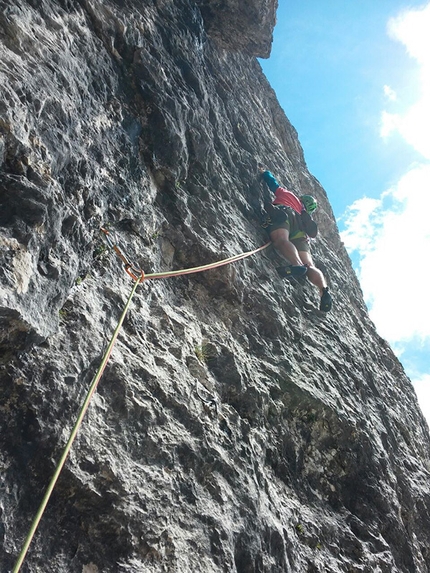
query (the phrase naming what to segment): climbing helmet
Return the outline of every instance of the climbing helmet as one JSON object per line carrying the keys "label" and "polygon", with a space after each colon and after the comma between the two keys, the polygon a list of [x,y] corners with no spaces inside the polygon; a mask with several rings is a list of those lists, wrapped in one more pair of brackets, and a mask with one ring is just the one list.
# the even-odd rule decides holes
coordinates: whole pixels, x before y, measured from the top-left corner
{"label": "climbing helmet", "polygon": [[299,197],[306,211],[310,214],[314,212],[316,210],[317,206],[317,201],[313,196],[309,195],[303,195]]}

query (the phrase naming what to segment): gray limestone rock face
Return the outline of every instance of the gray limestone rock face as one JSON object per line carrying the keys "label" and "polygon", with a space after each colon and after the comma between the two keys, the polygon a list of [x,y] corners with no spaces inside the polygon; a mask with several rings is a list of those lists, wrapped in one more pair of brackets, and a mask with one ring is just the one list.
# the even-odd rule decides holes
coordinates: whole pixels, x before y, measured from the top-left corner
{"label": "gray limestone rock face", "polygon": [[321,231],[310,247],[316,263],[325,272],[335,301],[331,314],[320,313],[317,290],[307,281],[292,283],[281,279],[275,269],[283,262],[272,247],[231,265],[196,274],[142,282],[137,289],[115,347],[25,559],[22,571],[68,573],[164,572],[311,573],[424,573],[430,570],[430,437],[410,382],[388,344],[375,332],[324,190],[308,170],[298,138],[255,58],[269,55],[276,1],[245,2],[201,0],[3,0],[0,4],[0,318],[0,571],[11,571],[133,285],[121,262],[99,231],[105,226],[133,266],[148,274],[203,265],[255,249],[269,240],[260,224],[262,209],[269,196],[259,177],[257,165],[264,162],[286,186],[319,199],[315,219]]}

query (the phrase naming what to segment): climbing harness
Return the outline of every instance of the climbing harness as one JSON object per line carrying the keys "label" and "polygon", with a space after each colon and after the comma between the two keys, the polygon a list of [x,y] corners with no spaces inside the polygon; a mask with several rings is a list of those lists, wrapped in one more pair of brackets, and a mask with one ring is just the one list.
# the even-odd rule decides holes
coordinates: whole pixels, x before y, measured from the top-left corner
{"label": "climbing harness", "polygon": [[[130,262],[113,239],[111,233],[104,228],[100,228],[107,242],[124,264],[124,271],[134,280],[134,284],[122,313],[100,365],[92,382],[59,462],[49,484],[39,508],[33,521],[20,553],[11,573],[18,573],[20,569],[52,493],[57,481],[64,466],[91,400],[106,367],[114,346],[138,285],[145,280],[154,279],[160,279],[200,272],[226,265],[253,255],[267,248],[271,242],[251,251],[230,257],[226,259],[205,265],[181,270],[155,273],[145,275],[144,271],[139,269]],[[201,398],[204,402],[211,403],[213,401]]]}

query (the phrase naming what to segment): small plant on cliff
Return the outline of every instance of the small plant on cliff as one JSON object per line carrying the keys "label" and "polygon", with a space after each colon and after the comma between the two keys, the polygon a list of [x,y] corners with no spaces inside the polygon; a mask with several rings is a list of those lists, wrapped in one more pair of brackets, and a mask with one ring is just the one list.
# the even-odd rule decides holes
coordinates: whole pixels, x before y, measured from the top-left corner
{"label": "small plant on cliff", "polygon": [[63,308],[59,310],[59,315],[60,319],[66,320],[64,319],[66,319],[68,315],[68,311],[64,308]]}
{"label": "small plant on cliff", "polygon": [[106,255],[107,251],[107,246],[103,243],[100,242],[96,247],[94,250],[93,255],[95,259],[99,259]]}
{"label": "small plant on cliff", "polygon": [[75,285],[79,286],[80,285],[81,285],[84,280],[87,279],[89,275],[87,274],[83,274],[78,276],[75,281]]}
{"label": "small plant on cliff", "polygon": [[213,356],[209,345],[205,344],[200,345],[202,346],[196,346],[194,349],[195,354],[199,361],[203,363],[207,363]]}

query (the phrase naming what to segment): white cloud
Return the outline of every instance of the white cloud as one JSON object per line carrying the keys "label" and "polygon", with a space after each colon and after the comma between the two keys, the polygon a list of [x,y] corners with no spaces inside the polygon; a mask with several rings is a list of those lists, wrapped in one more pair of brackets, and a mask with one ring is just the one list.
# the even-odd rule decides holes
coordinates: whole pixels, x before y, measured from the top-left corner
{"label": "white cloud", "polygon": [[390,19],[388,23],[388,33],[393,39],[398,40],[403,43],[406,47],[408,54],[424,66],[429,64],[430,60],[430,38],[429,34],[430,18],[430,4],[428,4],[421,9],[410,10],[402,12],[396,17]]}
{"label": "white cloud", "polygon": [[382,138],[386,139],[396,131],[401,131],[401,123],[402,125],[401,117],[397,114],[390,113],[384,110],[381,115],[380,134]]}
{"label": "white cloud", "polygon": [[411,107],[405,115],[390,113],[384,110],[381,115],[380,135],[385,139],[397,131],[415,150],[422,154],[424,158],[430,159],[430,111],[429,107],[430,95],[430,89],[426,98],[421,100]]}
{"label": "white cloud", "polygon": [[430,374],[426,374],[421,378],[413,381],[413,383],[421,409],[423,414],[427,420],[430,427]]}
{"label": "white cloud", "polygon": [[348,251],[359,251],[360,254],[364,255],[372,250],[373,239],[375,231],[375,228],[378,224],[380,217],[380,208],[383,200],[364,197],[354,202],[347,210],[345,224],[346,230],[342,234],[342,239]]}
{"label": "white cloud", "polygon": [[[377,199],[362,198],[349,207],[346,213],[345,228],[342,237],[347,249],[358,254],[359,262],[358,273],[371,316],[381,333],[393,344],[414,339],[430,339],[430,306],[427,302],[428,282],[428,254],[430,250],[430,49],[430,3],[423,8],[404,12],[389,21],[388,32],[392,38],[403,43],[409,55],[417,61],[420,67],[421,89],[416,101],[407,109],[397,113],[381,112],[381,136],[388,137],[396,131],[412,146],[423,155],[422,163],[413,167],[394,185]],[[385,85],[384,92],[393,102],[394,89]]]}
{"label": "white cloud", "polygon": [[[380,132],[382,137],[388,137],[396,131],[413,147],[427,159],[430,159],[430,33],[430,3],[421,9],[404,12],[397,17],[391,19],[388,23],[388,33],[393,39],[403,43],[409,55],[416,60],[420,67],[420,93],[416,102],[403,114],[390,113],[384,110],[381,117],[381,128]],[[393,90],[384,85],[384,94],[389,95]]]}
{"label": "white cloud", "polygon": [[430,306],[427,301],[428,295],[427,261],[430,250],[430,221],[427,207],[430,199],[430,164],[414,168],[401,178],[398,184],[383,194],[379,200],[364,198],[357,201],[347,209],[345,220],[345,230],[341,235],[347,249],[351,253],[355,251],[359,254],[358,274],[365,298],[369,306],[369,312],[380,333],[392,343],[410,340],[415,337],[423,339],[430,337]]}
{"label": "white cloud", "polygon": [[397,95],[395,91],[389,86],[388,85],[384,85],[384,93],[388,100],[391,101],[396,101],[397,99]]}
{"label": "white cloud", "polygon": [[[389,21],[388,32],[392,38],[403,43],[409,55],[416,60],[420,68],[420,87],[416,101],[405,110],[395,90],[388,86],[382,87],[393,111],[383,110],[381,114],[380,137],[387,138],[397,133],[410,145],[423,156],[421,164],[413,166],[388,190],[381,194],[379,199],[362,198],[349,207],[344,217],[345,227],[341,237],[350,253],[356,253],[359,259],[358,274],[370,314],[379,331],[391,344],[399,357],[417,356],[430,346],[430,305],[428,299],[429,281],[430,221],[430,35],[430,3],[421,9],[408,11]],[[424,415],[430,424],[430,377],[428,361],[420,362],[414,363],[412,380]]]}

